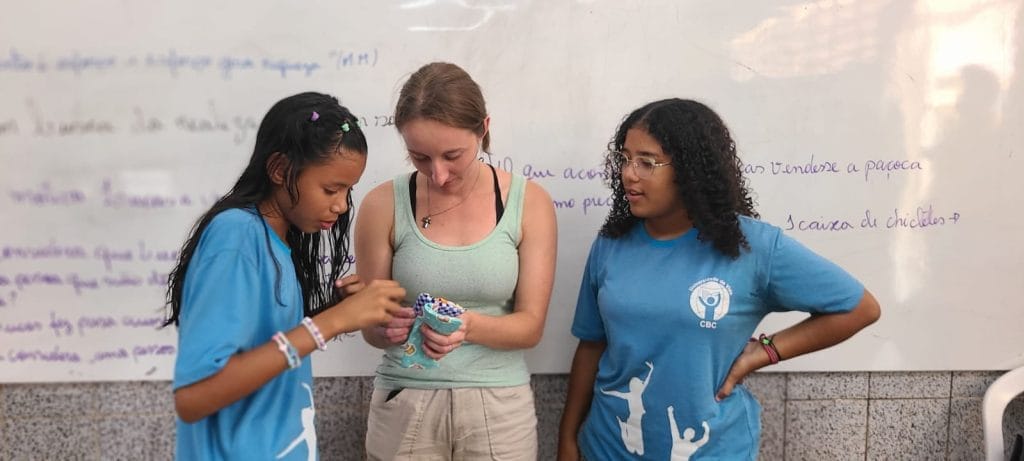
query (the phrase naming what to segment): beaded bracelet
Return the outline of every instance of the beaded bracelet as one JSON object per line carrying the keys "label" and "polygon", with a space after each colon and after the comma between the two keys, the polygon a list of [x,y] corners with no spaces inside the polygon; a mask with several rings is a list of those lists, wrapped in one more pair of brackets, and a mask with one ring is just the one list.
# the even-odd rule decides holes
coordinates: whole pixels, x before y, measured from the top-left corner
{"label": "beaded bracelet", "polygon": [[751,338],[750,341],[759,343],[763,348],[769,357],[770,364],[776,364],[782,360],[780,355],[773,341],[773,336],[769,336],[763,333],[757,338]]}
{"label": "beaded bracelet", "polygon": [[273,335],[273,340],[277,343],[278,349],[285,356],[289,370],[297,368],[301,365],[301,359],[297,351],[283,333],[279,331]]}
{"label": "beaded bracelet", "polygon": [[302,324],[307,330],[315,341],[317,349],[324,351],[327,349],[327,344],[322,334],[318,328],[310,317],[304,317],[302,320]]}

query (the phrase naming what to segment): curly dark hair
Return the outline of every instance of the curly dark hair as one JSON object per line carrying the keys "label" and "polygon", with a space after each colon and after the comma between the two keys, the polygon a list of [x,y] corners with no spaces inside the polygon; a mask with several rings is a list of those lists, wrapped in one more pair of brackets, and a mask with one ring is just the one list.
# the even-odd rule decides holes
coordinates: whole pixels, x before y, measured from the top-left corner
{"label": "curly dark hair", "polygon": [[643,129],[658,141],[663,151],[670,157],[678,193],[701,241],[709,242],[722,253],[736,259],[743,249],[749,249],[749,244],[739,228],[739,215],[758,218],[746,181],[742,174],[742,163],[736,153],[735,144],[724,122],[712,109],[697,101],[674,98],[652,102],[634,111],[626,117],[618,128],[605,157],[605,182],[613,190],[613,204],[600,234],[614,239],[625,234],[641,220],[631,214],[621,176],[621,167],[614,154],[623,148],[628,130],[634,128]]}

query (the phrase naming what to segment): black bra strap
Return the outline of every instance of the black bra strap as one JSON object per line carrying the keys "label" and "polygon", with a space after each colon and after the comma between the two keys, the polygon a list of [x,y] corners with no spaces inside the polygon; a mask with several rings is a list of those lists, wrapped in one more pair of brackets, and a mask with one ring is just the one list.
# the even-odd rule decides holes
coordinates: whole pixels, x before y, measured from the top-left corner
{"label": "black bra strap", "polygon": [[495,168],[491,165],[489,165],[491,170],[494,183],[495,206],[496,216],[496,224],[500,221],[504,211],[504,205],[502,201],[500,188],[497,177]]}
{"label": "black bra strap", "polygon": [[410,177],[408,186],[409,192],[409,197],[414,217],[415,222],[416,204],[416,199],[417,185],[416,181],[417,171],[413,171]]}
{"label": "black bra strap", "polygon": [[[493,166],[489,165],[492,172],[495,200],[496,224],[500,221],[504,211],[504,205],[501,198],[501,192],[495,168]],[[414,171],[410,176],[408,189],[409,189],[410,202],[415,218],[416,202],[416,197],[417,187],[416,183],[417,171]]]}

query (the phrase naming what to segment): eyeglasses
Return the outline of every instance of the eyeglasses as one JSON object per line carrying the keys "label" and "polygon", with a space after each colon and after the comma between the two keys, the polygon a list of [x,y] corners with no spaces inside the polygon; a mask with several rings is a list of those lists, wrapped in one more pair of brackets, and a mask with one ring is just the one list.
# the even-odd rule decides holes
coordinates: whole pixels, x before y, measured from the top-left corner
{"label": "eyeglasses", "polygon": [[630,160],[630,158],[620,151],[611,151],[614,160],[620,170],[624,170],[627,165],[631,165],[635,174],[642,179],[646,179],[651,177],[657,168],[671,164],[671,162],[656,162],[653,158],[641,156]]}

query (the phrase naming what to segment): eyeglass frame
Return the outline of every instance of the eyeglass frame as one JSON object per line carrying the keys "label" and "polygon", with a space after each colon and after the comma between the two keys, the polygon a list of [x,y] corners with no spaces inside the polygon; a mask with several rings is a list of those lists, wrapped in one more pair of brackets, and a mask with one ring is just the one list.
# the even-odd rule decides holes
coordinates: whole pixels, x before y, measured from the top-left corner
{"label": "eyeglass frame", "polygon": [[[633,172],[641,179],[647,179],[652,177],[657,168],[671,164],[671,161],[663,162],[658,162],[651,158],[641,156],[631,159],[620,150],[609,148],[609,151],[615,158],[621,172],[627,164],[633,168]],[[641,170],[639,163],[644,162],[646,165],[650,166],[650,170]],[[640,171],[649,171],[646,175]]]}

